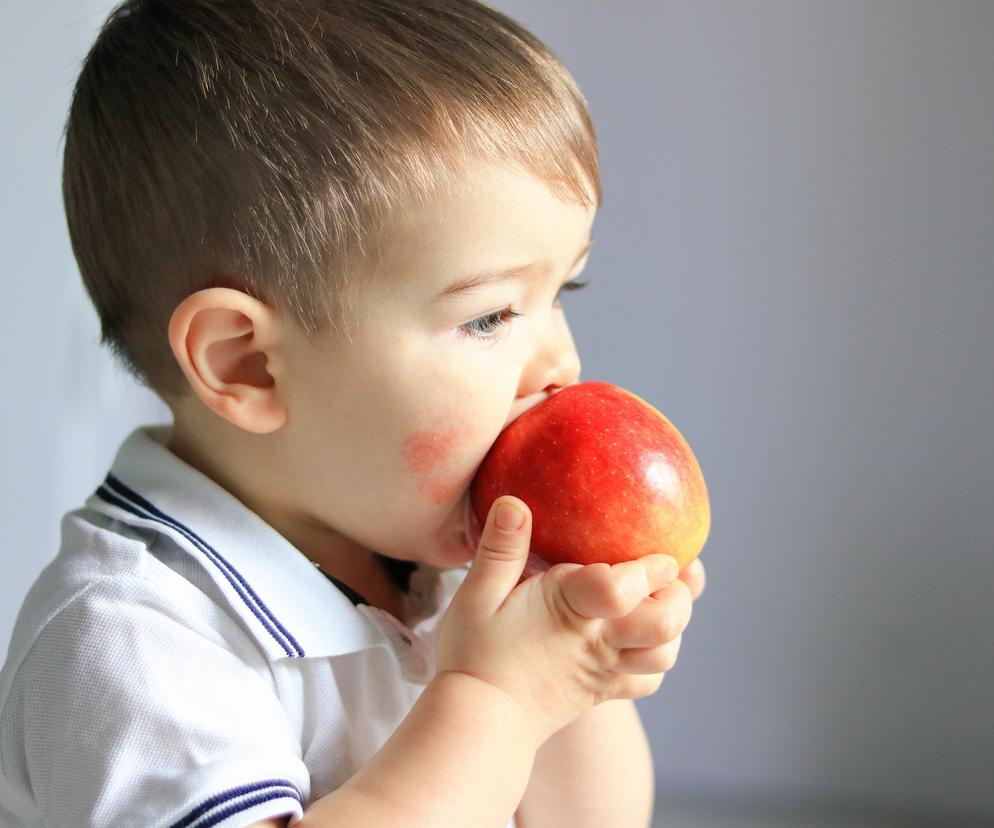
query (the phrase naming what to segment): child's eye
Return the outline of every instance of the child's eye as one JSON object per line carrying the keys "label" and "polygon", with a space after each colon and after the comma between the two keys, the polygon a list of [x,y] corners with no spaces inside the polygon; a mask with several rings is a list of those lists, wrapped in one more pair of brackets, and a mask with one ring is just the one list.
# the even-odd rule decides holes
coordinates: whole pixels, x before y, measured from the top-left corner
{"label": "child's eye", "polygon": [[[522,316],[519,312],[507,308],[478,318],[460,326],[459,330],[470,337],[483,340],[492,339],[499,329],[512,319]],[[578,290],[588,285],[590,281],[581,281],[573,280],[562,285],[560,291],[571,291]],[[559,305],[559,294],[557,293],[554,305]]]}
{"label": "child's eye", "polygon": [[514,318],[518,317],[522,314],[507,308],[500,311],[492,313],[471,321],[460,326],[459,330],[472,338],[481,339],[491,339],[495,333],[507,322]]}
{"label": "child's eye", "polygon": [[[581,289],[589,285],[589,280],[585,281],[578,281],[574,279],[564,284],[560,287],[560,291],[573,291]],[[556,304],[559,302],[559,297],[557,293]]]}

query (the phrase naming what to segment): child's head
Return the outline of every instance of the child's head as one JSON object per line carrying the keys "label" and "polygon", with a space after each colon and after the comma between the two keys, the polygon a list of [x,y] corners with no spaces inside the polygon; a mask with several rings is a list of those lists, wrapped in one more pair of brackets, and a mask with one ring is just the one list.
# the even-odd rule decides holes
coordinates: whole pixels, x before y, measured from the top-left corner
{"label": "child's head", "polygon": [[[556,293],[576,272],[600,198],[596,138],[582,96],[565,70],[533,35],[476,0],[127,0],[114,10],[82,66],[66,128],[64,193],[71,240],[86,286],[100,317],[103,339],[138,379],[158,393],[174,410],[183,449],[309,555],[332,531],[389,555],[452,565],[467,557],[461,534],[467,487],[474,470],[505,423],[579,375],[579,361]],[[459,291],[445,289],[479,272],[535,264],[528,275]],[[250,469],[221,468],[236,451]]]}
{"label": "child's head", "polygon": [[127,0],[113,10],[81,68],[66,128],[64,192],[70,236],[84,282],[100,317],[103,340],[135,375],[169,402],[189,391],[166,337],[166,325],[179,300],[204,287],[229,284],[261,299],[313,335],[328,329],[348,336],[358,323],[357,290],[373,267],[388,222],[408,197],[425,199],[467,159],[479,155],[528,168],[568,198],[584,199],[580,178],[585,176],[600,201],[596,141],[583,100],[568,74],[538,40],[506,17],[473,0]]}

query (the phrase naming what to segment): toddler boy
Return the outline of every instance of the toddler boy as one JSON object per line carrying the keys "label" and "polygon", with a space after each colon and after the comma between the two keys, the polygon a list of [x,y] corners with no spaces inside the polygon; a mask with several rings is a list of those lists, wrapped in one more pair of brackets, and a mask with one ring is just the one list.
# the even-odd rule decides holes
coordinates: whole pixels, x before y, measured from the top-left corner
{"label": "toddler boy", "polygon": [[525,578],[532,514],[517,497],[501,497],[480,528],[469,510],[469,481],[499,432],[521,413],[579,378],[580,364],[560,301],[586,262],[600,193],[594,129],[576,84],[543,44],[511,20],[475,0],[127,0],[114,9],[82,65],[66,127],[64,196],[72,245],[107,344],[132,373],[170,406],[173,423],[136,428],[91,496],[63,518],[61,548],[24,600],[0,679],[0,823],[22,826],[382,826],[646,827],[653,796],[651,756],[632,699],[653,694],[672,665],[704,575],[699,563],[680,573],[665,554],[613,566],[560,565]]}

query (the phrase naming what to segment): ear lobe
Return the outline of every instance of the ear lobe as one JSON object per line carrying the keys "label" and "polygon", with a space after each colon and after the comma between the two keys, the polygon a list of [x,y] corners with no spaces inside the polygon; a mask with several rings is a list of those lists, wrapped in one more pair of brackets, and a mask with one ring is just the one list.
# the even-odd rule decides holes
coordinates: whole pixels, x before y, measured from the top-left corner
{"label": "ear lobe", "polygon": [[287,421],[288,413],[280,395],[277,380],[269,370],[275,351],[278,329],[272,308],[240,291],[227,288],[209,288],[190,295],[174,309],[168,328],[168,336],[172,350],[193,391],[208,408],[239,427],[254,433],[269,433],[278,429]]}

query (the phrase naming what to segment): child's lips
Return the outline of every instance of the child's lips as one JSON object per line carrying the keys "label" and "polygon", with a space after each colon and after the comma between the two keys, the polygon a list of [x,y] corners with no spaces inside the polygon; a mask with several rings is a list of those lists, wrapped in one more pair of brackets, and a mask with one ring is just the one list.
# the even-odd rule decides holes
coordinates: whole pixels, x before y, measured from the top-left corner
{"label": "child's lips", "polygon": [[503,427],[505,429],[515,420],[532,408],[540,404],[550,397],[554,392],[547,392],[543,391],[517,402],[516,406],[509,415]]}

